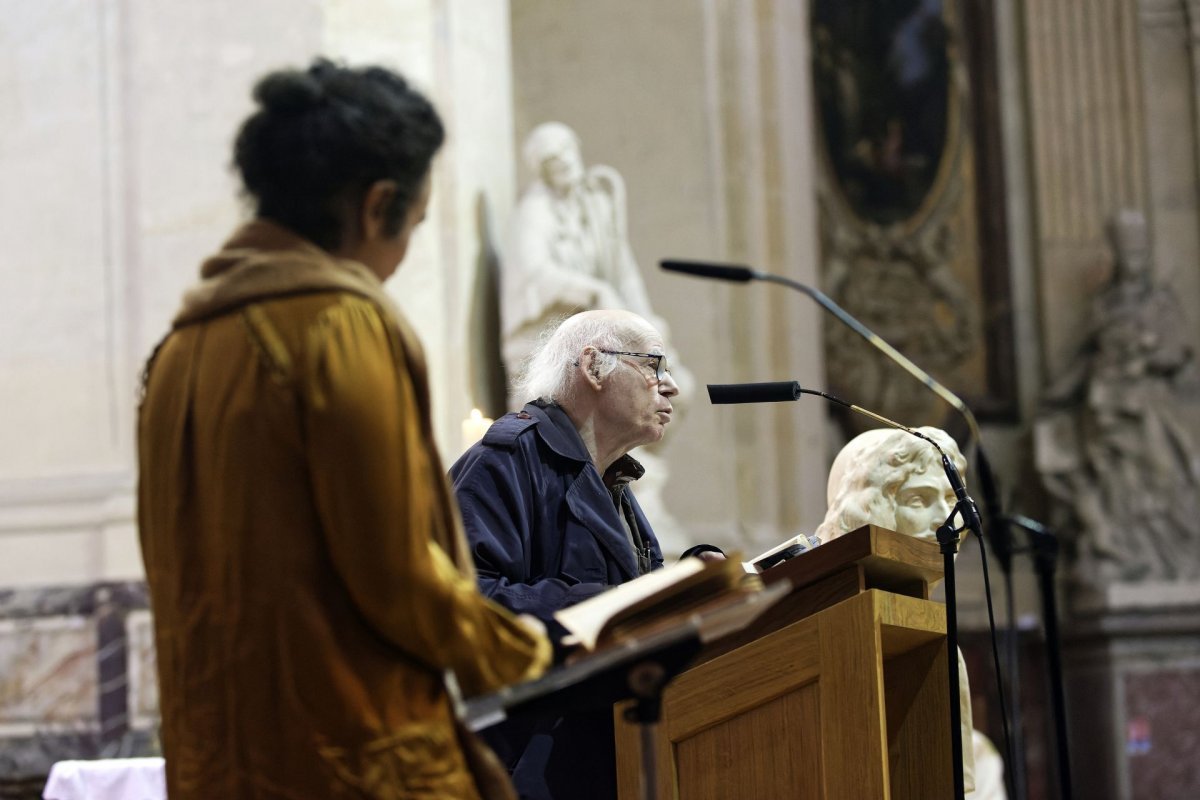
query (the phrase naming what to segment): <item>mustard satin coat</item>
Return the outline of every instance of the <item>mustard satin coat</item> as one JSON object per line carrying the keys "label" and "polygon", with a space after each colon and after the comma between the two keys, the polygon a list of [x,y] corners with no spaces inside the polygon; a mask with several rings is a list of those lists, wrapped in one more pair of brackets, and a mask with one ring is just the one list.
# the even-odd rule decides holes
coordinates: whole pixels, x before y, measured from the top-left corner
{"label": "mustard satin coat", "polygon": [[463,535],[431,434],[426,370],[419,345],[373,275],[362,264],[340,260],[269,222],[247,224],[204,266],[172,329],[148,364],[139,421],[139,530],[155,620],[162,714],[161,734],[171,800],[254,798],[474,798],[477,790],[458,742],[443,673],[451,670],[466,695],[537,676],[549,662],[549,645],[477,592]]}

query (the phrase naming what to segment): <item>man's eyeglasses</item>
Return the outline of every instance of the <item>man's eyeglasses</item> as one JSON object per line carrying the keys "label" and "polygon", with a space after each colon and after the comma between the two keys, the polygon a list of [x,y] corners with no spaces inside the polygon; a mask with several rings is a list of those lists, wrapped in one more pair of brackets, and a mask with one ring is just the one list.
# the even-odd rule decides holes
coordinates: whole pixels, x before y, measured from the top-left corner
{"label": "man's eyeglasses", "polygon": [[657,380],[661,382],[670,372],[665,354],[606,350],[601,349],[600,352],[612,355],[620,355],[650,359],[654,359],[654,373]]}

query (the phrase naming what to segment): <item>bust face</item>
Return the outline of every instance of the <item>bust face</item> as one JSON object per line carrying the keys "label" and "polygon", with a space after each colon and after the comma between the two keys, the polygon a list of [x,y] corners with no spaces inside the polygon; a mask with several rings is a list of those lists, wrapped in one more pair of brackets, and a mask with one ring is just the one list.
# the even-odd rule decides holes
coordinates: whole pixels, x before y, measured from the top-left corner
{"label": "bust face", "polygon": [[915,472],[898,488],[895,498],[895,531],[923,539],[936,540],[936,531],[945,522],[956,502],[956,498],[945,475],[939,470],[931,467],[922,472]]}
{"label": "bust face", "polygon": [[[921,443],[902,431],[876,429],[861,434],[846,445],[835,459],[830,472],[827,497],[829,507],[818,533],[824,541],[839,536],[864,524],[870,523],[918,538],[936,541],[936,531],[948,518],[956,500],[937,453],[928,443]],[[943,431],[929,426],[916,429],[938,442],[962,473],[967,465],[956,443]]]}

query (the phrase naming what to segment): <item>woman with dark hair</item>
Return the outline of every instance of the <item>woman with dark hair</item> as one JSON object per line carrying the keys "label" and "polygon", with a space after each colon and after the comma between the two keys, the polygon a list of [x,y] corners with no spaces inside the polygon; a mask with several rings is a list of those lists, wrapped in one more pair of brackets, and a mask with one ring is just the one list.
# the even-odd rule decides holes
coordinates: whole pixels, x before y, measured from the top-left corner
{"label": "woman with dark hair", "polygon": [[194,798],[473,798],[487,790],[480,766],[487,758],[455,724],[447,680],[471,694],[535,676],[547,666],[551,648],[537,625],[514,617],[476,593],[471,560],[432,437],[426,369],[420,344],[381,286],[401,261],[430,198],[430,164],[444,137],[434,108],[399,76],[382,68],[351,69],[318,59],[308,70],[271,73],[253,91],[258,107],[237,135],[235,161],[258,213],[201,267],[201,281],[187,293],[170,331],[147,365],[139,424],[139,529],[155,620],[162,717],[161,734],[171,800]]}

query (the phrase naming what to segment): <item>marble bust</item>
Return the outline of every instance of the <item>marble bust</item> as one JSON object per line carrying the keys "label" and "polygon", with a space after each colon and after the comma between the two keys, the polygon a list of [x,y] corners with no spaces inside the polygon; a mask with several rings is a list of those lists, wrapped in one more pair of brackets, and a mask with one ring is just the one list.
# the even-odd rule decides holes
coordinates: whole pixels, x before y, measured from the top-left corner
{"label": "marble bust", "polygon": [[[823,542],[870,523],[907,535],[936,541],[936,531],[947,519],[956,501],[944,472],[939,453],[933,446],[905,431],[885,428],[866,431],[853,439],[840,451],[832,466],[827,487],[828,512],[816,533]],[[942,430],[930,426],[916,429],[938,443],[965,477],[967,462],[954,440]]]}

